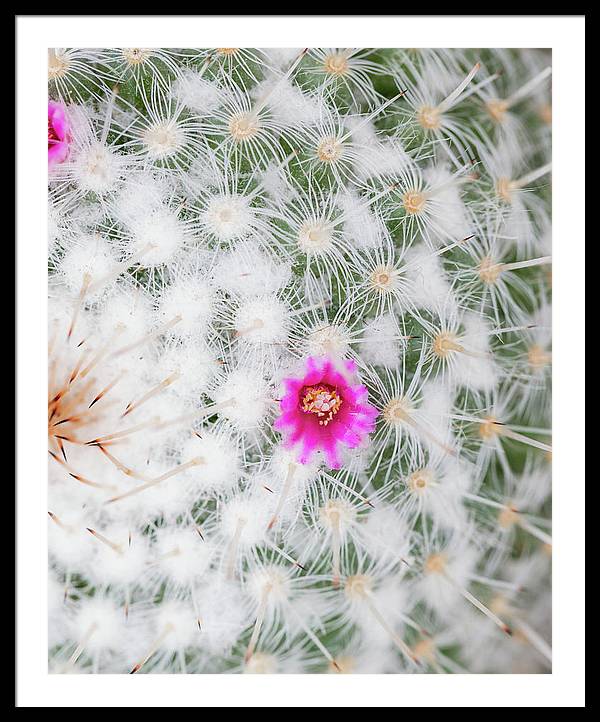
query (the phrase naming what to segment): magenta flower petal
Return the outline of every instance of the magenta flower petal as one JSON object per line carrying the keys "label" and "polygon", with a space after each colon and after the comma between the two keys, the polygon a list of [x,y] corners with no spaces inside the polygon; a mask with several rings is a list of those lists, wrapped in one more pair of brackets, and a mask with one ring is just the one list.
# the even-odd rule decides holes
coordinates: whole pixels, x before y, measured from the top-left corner
{"label": "magenta flower petal", "polygon": [[48,101],[48,160],[49,166],[55,165],[61,163],[66,159],[69,149],[69,125],[65,107],[60,103],[53,101]]}
{"label": "magenta flower petal", "polygon": [[332,469],[341,467],[340,447],[357,448],[373,430],[378,413],[377,409],[368,403],[368,392],[365,386],[358,382],[355,362],[351,360],[339,361],[326,357],[307,357],[303,374],[296,377],[287,377],[283,383],[285,392],[280,402],[281,413],[273,426],[284,435],[284,446],[288,448],[299,447],[298,463],[309,463],[316,452],[321,451],[327,463]]}

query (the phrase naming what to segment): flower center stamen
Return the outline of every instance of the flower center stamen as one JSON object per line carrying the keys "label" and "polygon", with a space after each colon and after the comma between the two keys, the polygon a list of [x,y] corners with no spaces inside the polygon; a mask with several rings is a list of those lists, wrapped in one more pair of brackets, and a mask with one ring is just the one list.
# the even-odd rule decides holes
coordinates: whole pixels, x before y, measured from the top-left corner
{"label": "flower center stamen", "polygon": [[326,427],[338,412],[342,404],[342,400],[335,389],[325,384],[319,384],[313,386],[305,387],[302,392],[302,396],[301,407],[304,412],[315,414],[319,419],[319,424]]}

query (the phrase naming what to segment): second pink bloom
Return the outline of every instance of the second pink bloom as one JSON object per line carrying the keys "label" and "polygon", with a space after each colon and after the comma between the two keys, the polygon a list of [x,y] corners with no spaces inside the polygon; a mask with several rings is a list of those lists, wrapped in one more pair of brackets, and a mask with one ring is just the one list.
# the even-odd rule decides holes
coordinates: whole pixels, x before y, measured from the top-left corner
{"label": "second pink bloom", "polygon": [[66,159],[69,149],[68,137],[69,129],[69,124],[66,115],[65,107],[61,104],[52,100],[48,102],[48,164],[51,166],[61,163]]}

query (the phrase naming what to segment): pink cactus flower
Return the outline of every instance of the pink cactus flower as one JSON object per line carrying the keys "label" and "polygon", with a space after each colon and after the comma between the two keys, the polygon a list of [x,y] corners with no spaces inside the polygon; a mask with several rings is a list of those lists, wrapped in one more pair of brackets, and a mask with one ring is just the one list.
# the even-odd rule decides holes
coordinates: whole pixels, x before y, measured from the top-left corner
{"label": "pink cactus flower", "polygon": [[349,360],[336,362],[330,358],[307,357],[302,376],[284,379],[285,393],[280,403],[281,413],[275,422],[275,427],[285,435],[284,445],[288,448],[300,446],[298,461],[303,464],[309,463],[316,451],[323,451],[327,464],[332,468],[341,468],[340,447],[357,448],[374,427],[378,410],[367,402],[368,390],[358,381],[355,361]]}
{"label": "pink cactus flower", "polygon": [[63,162],[66,158],[68,154],[69,148],[68,136],[69,132],[69,124],[66,115],[66,108],[61,104],[54,101],[48,101],[48,162],[49,166],[55,165]]}

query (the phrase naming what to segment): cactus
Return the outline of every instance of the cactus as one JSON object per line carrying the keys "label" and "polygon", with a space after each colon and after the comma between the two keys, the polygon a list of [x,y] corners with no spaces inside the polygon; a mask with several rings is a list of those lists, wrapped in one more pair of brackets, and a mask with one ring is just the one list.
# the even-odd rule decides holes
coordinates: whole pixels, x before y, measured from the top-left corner
{"label": "cactus", "polygon": [[551,671],[551,411],[550,58],[544,50],[149,48],[94,49],[58,48],[49,51],[48,159],[49,277],[49,669],[56,673],[546,673]]}

